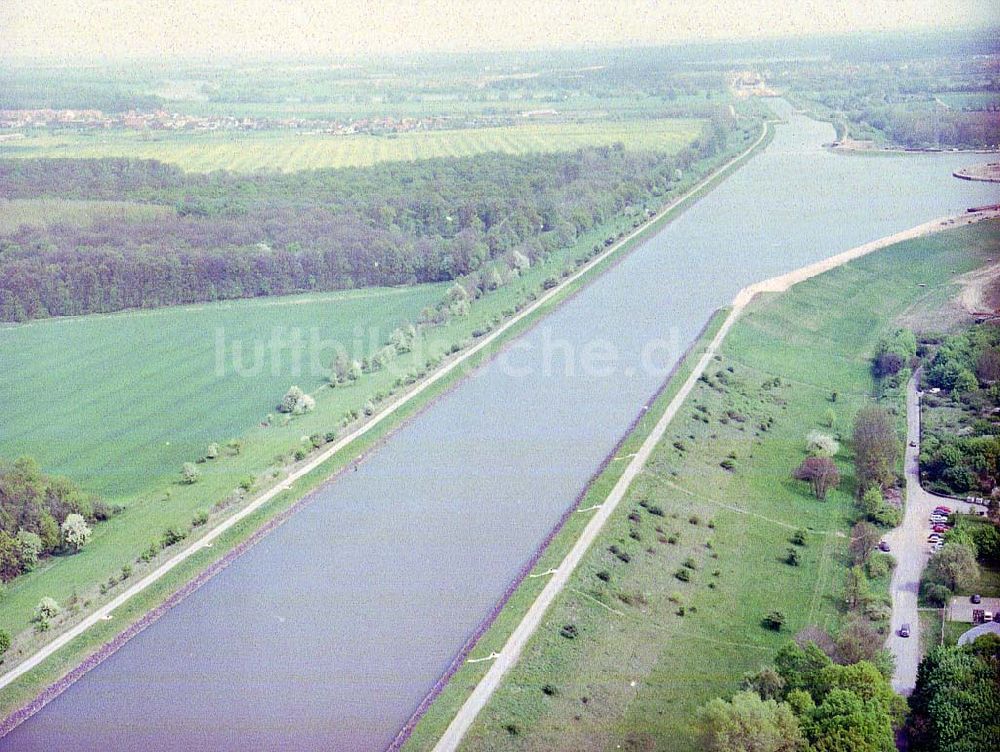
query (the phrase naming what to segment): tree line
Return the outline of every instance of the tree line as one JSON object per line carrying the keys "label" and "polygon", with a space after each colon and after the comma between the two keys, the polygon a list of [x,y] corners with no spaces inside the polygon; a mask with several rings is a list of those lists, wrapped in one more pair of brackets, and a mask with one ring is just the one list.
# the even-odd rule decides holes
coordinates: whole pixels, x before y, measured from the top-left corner
{"label": "tree line", "polygon": [[535,262],[623,210],[665,196],[696,163],[724,151],[739,127],[720,116],[706,125],[704,134],[676,155],[627,151],[619,146],[580,149],[570,154],[495,155],[293,173],[189,174],[155,161],[120,159],[76,160],[0,160],[0,197],[11,199],[44,197],[128,201],[169,207],[154,216],[99,216],[91,223],[26,226],[0,237],[0,320],[13,321],[265,295],[453,280],[516,252]]}

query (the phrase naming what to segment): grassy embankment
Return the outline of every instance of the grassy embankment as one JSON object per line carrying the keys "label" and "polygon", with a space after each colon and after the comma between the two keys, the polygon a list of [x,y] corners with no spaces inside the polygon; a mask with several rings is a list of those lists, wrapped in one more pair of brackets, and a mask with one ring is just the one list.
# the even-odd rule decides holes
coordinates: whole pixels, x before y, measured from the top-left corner
{"label": "grassy embankment", "polygon": [[704,121],[695,119],[639,119],[635,120],[549,123],[401,133],[393,136],[306,134],[286,131],[181,133],[155,134],[128,131],[67,133],[38,133],[21,140],[0,143],[0,158],[73,157],[122,157],[158,159],[197,173],[221,169],[245,172],[263,168],[287,172],[310,169],[372,165],[381,162],[468,156],[492,151],[514,154],[573,150],[586,146],[605,146],[620,142],[630,149],[679,150],[698,135]]}
{"label": "grassy embankment", "polygon": [[[114,588],[98,597],[95,585],[159,536],[159,524],[188,523],[193,513],[211,505],[212,500],[228,495],[246,473],[268,468],[258,487],[262,489],[279,482],[288,470],[287,455],[302,436],[338,425],[344,408],[341,395],[353,392],[348,402],[356,409],[380,384],[370,380],[350,389],[320,390],[316,411],[277,428],[256,428],[243,436],[244,450],[238,455],[203,465],[203,480],[192,486],[171,485],[143,493],[125,513],[95,530],[95,538],[80,555],[53,561],[17,581],[0,605],[0,617],[16,629],[23,624],[40,595],[76,595],[82,612],[115,595]],[[467,369],[456,370],[393,416],[298,482],[294,490],[283,494],[220,538],[214,547],[198,553],[116,612],[114,623],[101,624],[74,641],[58,654],[5,689],[0,712],[7,712],[19,706],[109,638],[161,601],[178,587],[283,510],[379,440],[456,381]],[[543,277],[572,268],[605,234],[631,227],[632,218],[626,216],[582,239],[577,246],[473,306],[471,317],[459,321],[443,335],[432,329],[429,338],[438,337],[441,348],[456,341],[470,343],[472,330],[492,325],[519,302],[536,293]],[[168,368],[188,357],[177,333],[182,330],[185,311],[206,311],[208,315],[240,306],[275,305],[278,301],[264,300],[173,309],[174,315],[169,363],[146,364],[144,372],[161,381],[160,389],[172,389],[184,381]],[[586,274],[504,334],[491,350],[518,334],[622,256],[619,252],[594,265]],[[133,319],[144,322],[160,312],[136,312],[109,316],[34,323],[3,330],[0,335],[47,326],[80,327]],[[626,252],[723,178],[719,175],[657,222],[647,224],[641,235],[622,247]],[[205,436],[220,437],[219,426],[206,428],[204,407],[192,427],[199,452]],[[122,453],[127,458],[135,457],[149,442],[136,439],[123,430],[116,439],[135,444]],[[240,380],[228,385],[215,384],[205,388],[219,388],[222,400],[235,390],[251,390],[252,384]],[[174,395],[173,404],[203,400],[204,394],[196,390]],[[261,416],[281,393],[258,395]],[[700,165],[677,191],[687,190],[710,165]],[[14,647],[25,655],[43,644],[37,637]],[[464,365],[472,367],[491,356],[489,348]],[[150,325],[157,332],[168,331],[164,326]],[[119,356],[122,348],[106,343]],[[100,420],[115,420],[117,412]],[[391,381],[398,369],[384,377]],[[135,577],[145,571],[138,565]],[[434,349],[425,344],[424,354]],[[274,451],[282,453],[276,462]]]}
{"label": "grassy embankment", "polygon": [[[742,676],[766,662],[790,635],[810,624],[833,630],[842,619],[841,588],[848,563],[846,533],[852,514],[853,480],[848,446],[837,455],[844,482],[821,503],[789,476],[803,456],[806,433],[826,429],[827,410],[834,409],[836,431],[849,436],[851,417],[873,392],[868,358],[879,337],[904,313],[939,302],[955,274],[973,269],[998,252],[997,223],[985,223],[894,246],[804,283],[785,294],[755,301],[727,337],[718,365],[692,394],[649,464],[532,639],[519,662],[472,729],[462,749],[605,749],[628,743],[637,748],[695,749],[692,721],[695,710],[708,699],[735,691]],[[810,531],[799,567],[783,562],[793,530]],[[763,615],[780,609],[789,620],[781,635],[761,627]],[[435,735],[415,735],[408,749],[429,749]],[[574,640],[559,634],[570,623],[578,630]],[[629,555],[626,563],[609,551],[611,545]],[[901,410],[901,398],[892,397],[889,405]],[[689,582],[676,578],[681,569],[688,572]],[[448,718],[438,718],[438,732]]]}

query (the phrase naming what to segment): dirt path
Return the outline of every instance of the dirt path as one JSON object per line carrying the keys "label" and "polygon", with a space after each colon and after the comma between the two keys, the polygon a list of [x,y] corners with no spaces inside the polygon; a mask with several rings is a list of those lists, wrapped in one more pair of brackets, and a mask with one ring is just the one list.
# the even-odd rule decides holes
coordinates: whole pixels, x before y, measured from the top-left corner
{"label": "dirt path", "polygon": [[[451,360],[356,429],[335,442],[322,452],[296,469],[281,483],[265,492],[129,587],[111,601],[84,618],[0,677],[1,690],[51,656],[71,641],[95,625],[112,619],[115,610],[162,578],[201,549],[212,544],[219,537],[293,485],[295,481],[310,473],[354,441],[362,437],[457,368],[493,344],[510,329],[542,307],[606,259],[618,253],[627,244],[649,228],[647,223],[619,240],[552,289],[547,291],[468,350]],[[759,137],[745,151],[727,162],[658,212],[650,222],[658,221],[731,168],[763,142],[770,129],[766,127]]]}
{"label": "dirt path", "polygon": [[[506,642],[488,671],[462,706],[434,748],[434,752],[452,752],[456,750],[473,722],[502,681],[507,672],[515,665],[528,641],[541,622],[546,612],[625,495],[634,478],[640,473],[674,417],[716,353],[728,332],[754,297],[760,293],[785,291],[793,285],[895,243],[991,217],[1000,216],[1000,212],[985,212],[937,219],[854,248],[824,260],[746,287],[736,295],[729,314],[688,377],[603,503],[596,509],[596,513]],[[915,635],[911,639],[914,645],[919,644]]]}

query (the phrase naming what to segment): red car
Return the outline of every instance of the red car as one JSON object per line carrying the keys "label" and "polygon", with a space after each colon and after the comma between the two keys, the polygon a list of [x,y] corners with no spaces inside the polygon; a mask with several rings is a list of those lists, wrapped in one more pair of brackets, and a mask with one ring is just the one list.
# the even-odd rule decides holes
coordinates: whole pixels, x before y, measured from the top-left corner
{"label": "red car", "polygon": [[946,525],[938,525],[934,525],[932,529],[934,533],[944,533],[951,529]]}
{"label": "red car", "polygon": [[950,508],[943,506],[939,506],[935,508],[935,511],[938,512],[945,514],[951,514],[952,510]]}

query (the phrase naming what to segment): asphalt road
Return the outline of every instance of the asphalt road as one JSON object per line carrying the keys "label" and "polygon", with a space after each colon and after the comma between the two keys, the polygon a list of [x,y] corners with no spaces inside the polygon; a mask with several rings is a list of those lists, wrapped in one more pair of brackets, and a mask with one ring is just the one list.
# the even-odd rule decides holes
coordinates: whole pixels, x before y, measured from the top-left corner
{"label": "asphalt road", "polygon": [[[891,630],[887,645],[897,660],[892,683],[895,691],[908,696],[915,686],[918,665],[921,658],[920,645],[920,629],[917,600],[920,576],[932,553],[927,538],[930,532],[929,517],[936,506],[942,504],[956,511],[967,511],[971,506],[966,503],[934,496],[923,489],[919,482],[919,469],[920,411],[916,385],[918,376],[914,376],[907,386],[907,443],[905,451],[906,507],[902,525],[884,536],[897,563],[891,582],[892,607]],[[910,637],[905,638],[898,636],[902,624],[910,624]]]}

